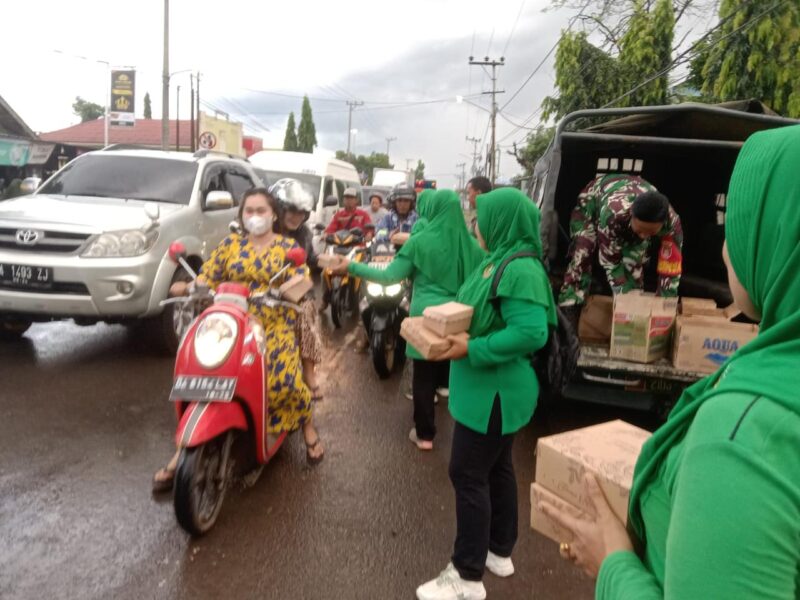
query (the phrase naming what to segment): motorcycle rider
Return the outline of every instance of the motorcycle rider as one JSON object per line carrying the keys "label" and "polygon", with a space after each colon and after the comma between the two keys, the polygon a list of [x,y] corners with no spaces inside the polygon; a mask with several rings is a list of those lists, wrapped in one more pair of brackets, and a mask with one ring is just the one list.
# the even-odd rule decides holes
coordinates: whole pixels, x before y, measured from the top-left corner
{"label": "motorcycle rider", "polygon": [[376,227],[389,212],[383,205],[383,196],[377,192],[373,192],[370,197],[370,206],[367,211],[373,223]]}
{"label": "motorcycle rider", "polygon": [[[306,251],[308,267],[317,267],[318,259],[313,247],[313,233],[306,224],[313,209],[314,200],[312,192],[296,179],[285,178],[279,180],[269,188],[270,193],[278,200],[281,209],[280,222],[280,229],[283,235],[293,239]],[[321,401],[323,397],[316,375],[316,366],[322,362],[322,346],[314,300],[313,290],[307,294],[299,303],[301,310],[297,322],[296,333],[300,347],[301,358],[303,365],[303,376],[312,394],[312,401]]]}
{"label": "motorcycle rider", "polygon": [[[239,207],[239,225],[244,233],[230,235],[223,240],[205,263],[198,278],[190,287],[201,286],[214,287],[227,280],[249,283],[252,292],[267,291],[269,278],[283,265],[288,250],[298,246],[294,241],[279,234],[277,218],[280,212],[278,201],[264,188],[254,188],[245,192]],[[325,455],[319,436],[312,422],[311,394],[302,377],[302,366],[294,327],[295,311],[284,308],[273,308],[251,304],[249,308],[251,315],[260,321],[266,332],[268,364],[265,385],[270,391],[270,400],[268,429],[272,433],[292,432],[302,427],[309,465],[319,463]],[[166,466],[153,476],[153,492],[163,492],[172,489],[179,454],[179,449]],[[287,271],[286,279],[305,270],[292,268]]]}
{"label": "motorcycle rider", "polygon": [[343,193],[344,208],[337,212],[324,232],[329,235],[345,229],[349,230],[357,227],[365,231],[372,222],[370,215],[359,207],[358,192],[355,187],[347,187]]}
{"label": "motorcycle rider", "polygon": [[376,228],[376,242],[383,242],[391,241],[392,237],[398,233],[410,233],[418,219],[418,215],[415,209],[417,195],[414,188],[404,183],[399,183],[393,189],[390,197],[391,211],[380,222]]}

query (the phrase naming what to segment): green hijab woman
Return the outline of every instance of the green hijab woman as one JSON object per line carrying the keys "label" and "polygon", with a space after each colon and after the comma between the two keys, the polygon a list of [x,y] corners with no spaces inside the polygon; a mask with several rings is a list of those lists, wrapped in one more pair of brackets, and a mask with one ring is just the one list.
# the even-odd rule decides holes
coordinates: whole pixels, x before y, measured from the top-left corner
{"label": "green hijab woman", "polygon": [[630,541],[621,523],[610,515],[602,492],[590,482],[589,489],[599,516],[591,525],[561,516],[562,523],[577,533],[570,556],[587,570],[598,573],[596,599],[603,600],[626,598],[764,598],[794,600],[800,598],[800,339],[800,147],[800,125],[753,134],[741,149],[730,183],[727,202],[725,259],[735,303],[749,316],[761,319],[759,336],[732,355],[719,371],[685,390],[665,424],[644,444],[635,469],[629,507]]}
{"label": "green hijab woman", "polygon": [[[485,569],[503,577],[514,573],[511,557],[518,533],[518,492],[512,457],[514,434],[529,422],[536,406],[538,391],[536,375],[530,363],[530,354],[546,345],[550,328],[557,322],[553,294],[540,259],[539,211],[525,195],[515,188],[502,188],[477,197],[477,222],[480,236],[489,254],[465,282],[458,294],[458,301],[473,306],[474,312],[468,344],[456,342],[444,359],[451,359],[449,409],[455,421],[449,470],[456,497],[457,531],[451,563],[439,576],[419,587],[416,596],[423,600],[448,597],[486,598],[481,580]],[[492,281],[498,269],[507,259],[520,252],[534,253],[534,257],[514,258],[503,270],[495,298],[492,289]]]}

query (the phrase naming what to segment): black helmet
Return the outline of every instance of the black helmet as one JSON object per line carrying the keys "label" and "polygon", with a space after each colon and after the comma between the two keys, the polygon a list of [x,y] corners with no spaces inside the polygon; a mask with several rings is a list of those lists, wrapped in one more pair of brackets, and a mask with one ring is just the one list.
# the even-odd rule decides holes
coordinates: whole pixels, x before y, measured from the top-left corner
{"label": "black helmet", "polygon": [[389,198],[392,208],[394,208],[395,204],[398,199],[411,199],[411,209],[413,210],[415,207],[417,196],[415,189],[411,186],[405,183],[399,183],[393,187],[392,191]]}
{"label": "black helmet", "polygon": [[275,183],[269,188],[269,192],[279,203],[282,210],[290,210],[298,212],[305,212],[308,216],[313,211],[314,205],[314,196],[308,186],[298,180],[290,178],[282,178]]}

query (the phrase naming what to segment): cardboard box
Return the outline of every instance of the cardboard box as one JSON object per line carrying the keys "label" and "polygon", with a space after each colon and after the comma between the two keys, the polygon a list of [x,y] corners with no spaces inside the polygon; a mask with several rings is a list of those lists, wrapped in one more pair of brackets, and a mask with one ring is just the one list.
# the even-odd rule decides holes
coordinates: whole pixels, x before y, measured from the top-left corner
{"label": "cardboard box", "polygon": [[[400,335],[427,360],[431,360],[436,358],[447,351],[451,346],[451,342],[447,339],[432,332],[424,326],[424,318],[420,317],[409,317],[404,319],[401,325]],[[468,340],[468,335],[464,333],[459,334]]]}
{"label": "cardboard box", "polygon": [[677,309],[677,298],[664,298],[638,292],[631,292],[614,297],[614,310],[610,351],[610,357],[636,362],[649,363],[669,355],[671,346],[671,336]]}
{"label": "cardboard box", "polygon": [[623,522],[627,522],[628,502],[635,464],[643,444],[650,437],[650,433],[620,420],[617,420],[538,439],[535,481],[539,485],[575,507],[588,513],[593,514],[592,504],[586,493],[584,475],[588,471],[595,475],[613,511]]}
{"label": "cardboard box", "polygon": [[594,295],[588,297],[580,317],[578,328],[578,336],[581,341],[586,343],[603,344],[609,344],[611,338],[613,313],[613,298],[609,296]]}
{"label": "cardboard box", "polygon": [[283,300],[294,303],[299,303],[302,298],[314,287],[313,281],[309,278],[299,274],[297,274],[280,286],[279,291]]}
{"label": "cardboard box", "polygon": [[677,318],[673,351],[673,365],[679,369],[704,373],[713,373],[736,351],[757,336],[759,329],[757,325],[731,322],[723,318],[698,316],[681,316]]}
{"label": "cardboard box", "polygon": [[333,254],[329,254],[325,253],[318,256],[318,266],[323,269],[330,269],[338,267],[343,261],[343,257],[339,255]]}
{"label": "cardboard box", "polygon": [[426,308],[423,313],[425,327],[440,336],[444,336],[451,335],[468,331],[474,311],[473,307],[455,302],[450,302],[445,304]]}
{"label": "cardboard box", "polygon": [[563,500],[539,484],[535,482],[531,484],[531,528],[536,531],[557,542],[571,542],[574,536],[571,531],[563,527],[549,517],[542,511],[538,507],[539,502],[544,501],[577,518],[581,517],[583,511]]}
{"label": "cardboard box", "polygon": [[711,299],[684,297],[680,301],[680,314],[685,315],[696,315],[717,316],[720,314],[715,301]]}

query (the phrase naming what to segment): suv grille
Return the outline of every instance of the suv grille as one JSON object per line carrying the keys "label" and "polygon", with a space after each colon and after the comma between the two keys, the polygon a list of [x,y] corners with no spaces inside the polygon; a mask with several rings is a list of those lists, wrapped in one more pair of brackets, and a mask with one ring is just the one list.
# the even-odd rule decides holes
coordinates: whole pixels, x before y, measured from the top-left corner
{"label": "suv grille", "polygon": [[45,289],[39,288],[33,288],[22,286],[8,282],[0,281],[0,290],[17,291],[40,294],[63,294],[68,295],[91,296],[88,289],[83,283],[63,282],[53,282],[51,286]]}
{"label": "suv grille", "polygon": [[[32,228],[0,228],[0,249],[7,249],[24,252],[74,253],[82,246],[91,235],[89,234],[60,232],[56,231],[43,231]],[[32,231],[38,233],[38,239],[29,244],[21,243],[18,239],[18,232],[25,232]]]}

